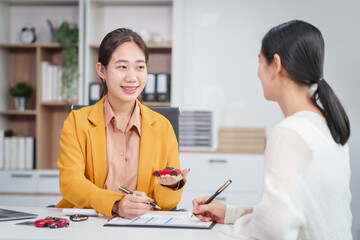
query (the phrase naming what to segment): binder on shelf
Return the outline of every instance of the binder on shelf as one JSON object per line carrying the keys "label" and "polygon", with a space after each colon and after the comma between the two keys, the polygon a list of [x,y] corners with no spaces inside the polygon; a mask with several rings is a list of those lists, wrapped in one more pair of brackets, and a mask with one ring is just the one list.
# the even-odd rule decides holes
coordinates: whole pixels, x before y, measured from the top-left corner
{"label": "binder on shelf", "polygon": [[13,169],[18,169],[18,138],[16,137],[11,137],[10,140],[10,169],[15,170]]}
{"label": "binder on shelf", "polygon": [[35,138],[33,137],[25,137],[25,168],[26,170],[30,170],[35,168]]}
{"label": "binder on shelf", "polygon": [[18,140],[18,169],[20,170],[24,170],[25,168],[25,160],[26,162],[25,155],[25,150],[26,152],[25,145],[25,137],[16,137],[18,138],[17,142]]}
{"label": "binder on shelf", "polygon": [[[6,148],[8,144],[7,142],[5,145],[5,138],[10,138],[8,137],[12,136],[12,131],[10,130],[0,129],[0,169],[6,169],[6,160],[7,157]],[[7,163],[8,165],[9,163],[9,162]]]}
{"label": "binder on shelf", "polygon": [[162,102],[169,102],[170,100],[170,76],[171,75],[163,73],[165,74],[157,74],[156,79],[156,89],[157,101]]}
{"label": "binder on shelf", "polygon": [[4,169],[4,130],[2,129],[0,129],[0,169]]}
{"label": "binder on shelf", "polygon": [[11,168],[11,137],[5,137],[4,140],[4,169],[6,170],[10,170]]}
{"label": "binder on shelf", "polygon": [[156,101],[156,75],[154,74],[148,74],[148,77],[146,85],[144,89],[144,100],[150,102]]}
{"label": "binder on shelf", "polygon": [[92,105],[99,101],[101,99],[102,85],[101,83],[97,82],[93,82],[89,84],[89,105]]}

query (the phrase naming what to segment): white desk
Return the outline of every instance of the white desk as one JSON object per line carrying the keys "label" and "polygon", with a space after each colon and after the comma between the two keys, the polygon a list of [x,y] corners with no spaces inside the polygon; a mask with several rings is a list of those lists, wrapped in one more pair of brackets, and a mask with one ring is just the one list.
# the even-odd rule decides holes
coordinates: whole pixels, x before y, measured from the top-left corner
{"label": "white desk", "polygon": [[[20,225],[14,225],[17,223],[36,219],[25,219],[21,220],[0,222],[0,239],[38,239],[59,239],[63,240],[67,239],[86,240],[94,239],[99,240],[117,239],[142,240],[162,239],[181,240],[197,240],[201,239],[214,240],[222,240],[233,239],[223,234],[220,230],[222,226],[221,224],[216,224],[211,230],[193,229],[158,228],[115,227],[102,227],[109,218],[101,216],[102,217],[91,217],[87,220],[82,222],[74,222],[70,221],[70,226],[56,229],[44,228],[38,228],[34,226]],[[65,217],[62,213],[62,209],[55,208],[11,207],[8,206],[4,207],[0,207],[3,208],[38,214],[38,219],[48,216]]]}

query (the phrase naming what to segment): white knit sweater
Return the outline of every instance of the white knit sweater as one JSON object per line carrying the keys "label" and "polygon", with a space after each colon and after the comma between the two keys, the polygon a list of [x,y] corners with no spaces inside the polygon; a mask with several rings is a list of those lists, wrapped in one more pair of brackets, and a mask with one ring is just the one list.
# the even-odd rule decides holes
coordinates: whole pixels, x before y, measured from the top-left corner
{"label": "white knit sweater", "polygon": [[351,194],[349,189],[350,177],[349,152],[347,144],[343,146],[335,143],[327,126],[326,121],[322,116],[310,111],[303,111],[286,118],[275,127],[268,140],[265,153],[264,176],[264,181],[261,200],[253,209],[253,213],[240,217],[245,207],[227,206],[225,223],[235,223],[224,227],[222,231],[231,236],[242,239],[256,239],[269,240],[274,239],[278,240],[283,239],[289,240],[294,239],[323,240],[345,240],[352,239],[351,232],[352,215],[350,209]]}

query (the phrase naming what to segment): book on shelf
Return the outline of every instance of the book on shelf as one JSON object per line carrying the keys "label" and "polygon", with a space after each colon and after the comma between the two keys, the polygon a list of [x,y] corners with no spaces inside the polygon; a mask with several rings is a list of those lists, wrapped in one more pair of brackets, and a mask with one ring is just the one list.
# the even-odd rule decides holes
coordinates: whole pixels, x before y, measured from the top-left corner
{"label": "book on shelf", "polygon": [[4,168],[2,169],[11,169],[11,137],[5,137],[4,140],[3,153],[4,151]]}
{"label": "book on shelf", "polygon": [[[1,153],[0,162],[0,169],[9,170],[30,170],[35,168],[35,137],[10,136],[4,136],[2,139],[0,136],[0,155]],[[0,130],[0,134],[4,131]]]}
{"label": "book on shelf", "polygon": [[29,170],[31,169],[35,169],[36,149],[36,138],[34,137],[25,137],[25,169]]}
{"label": "book on shelf", "polygon": [[41,85],[41,98],[43,102],[60,102],[64,101],[64,97],[61,92],[62,86],[62,70],[63,72],[62,66],[57,65],[53,64],[50,62],[46,61],[42,61],[41,64],[41,80],[42,78]]}
{"label": "book on shelf", "polygon": [[18,157],[20,149],[18,147],[18,137],[10,137],[10,169],[13,170],[18,169]]}
{"label": "book on shelf", "polygon": [[25,137],[17,137],[18,154],[17,164],[18,164],[17,168],[20,169],[25,169],[26,160],[25,155],[26,150],[25,147]]}
{"label": "book on shelf", "polygon": [[[5,169],[5,167],[6,163],[9,167],[10,163],[7,158],[7,156],[5,150],[5,144],[7,145],[11,143],[9,142],[7,142],[5,143],[5,139],[8,137],[12,136],[12,131],[10,130],[4,129],[0,129],[0,169]],[[7,139],[6,141],[8,141]]]}

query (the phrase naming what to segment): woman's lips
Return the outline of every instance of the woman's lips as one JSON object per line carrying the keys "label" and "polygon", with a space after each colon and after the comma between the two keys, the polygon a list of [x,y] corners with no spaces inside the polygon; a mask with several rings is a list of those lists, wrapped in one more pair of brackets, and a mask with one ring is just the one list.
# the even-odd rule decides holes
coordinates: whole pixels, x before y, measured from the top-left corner
{"label": "woman's lips", "polygon": [[128,87],[122,86],[123,91],[127,93],[132,94],[136,92],[138,87]]}

